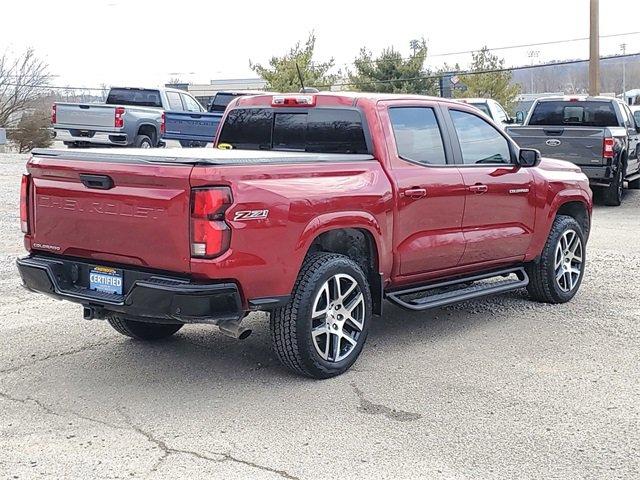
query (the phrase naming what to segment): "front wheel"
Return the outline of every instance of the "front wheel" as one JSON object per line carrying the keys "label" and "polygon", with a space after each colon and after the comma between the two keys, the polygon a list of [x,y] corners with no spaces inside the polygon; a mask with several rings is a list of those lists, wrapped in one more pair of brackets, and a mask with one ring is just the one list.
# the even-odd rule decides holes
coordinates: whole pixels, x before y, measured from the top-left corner
{"label": "front wheel", "polygon": [[282,364],[299,374],[320,379],[328,378],[342,374],[354,364],[362,350],[367,337],[372,311],[372,299],[367,278],[357,263],[343,255],[328,253],[314,253],[306,258],[297,279],[291,300],[286,306],[276,309],[271,315],[271,334],[273,347]]}
{"label": "front wheel", "polygon": [[527,290],[531,298],[538,301],[548,303],[565,303],[572,299],[578,291],[584,275],[586,252],[585,236],[580,225],[574,218],[563,215],[558,215],[553,224],[545,246],[540,257],[526,266],[526,270],[530,280]]}

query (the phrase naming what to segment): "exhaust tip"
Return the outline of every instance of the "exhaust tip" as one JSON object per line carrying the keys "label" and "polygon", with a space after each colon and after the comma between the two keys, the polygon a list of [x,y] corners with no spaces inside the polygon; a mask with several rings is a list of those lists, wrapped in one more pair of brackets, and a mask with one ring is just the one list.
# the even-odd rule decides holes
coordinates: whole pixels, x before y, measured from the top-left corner
{"label": "exhaust tip", "polygon": [[245,329],[239,334],[238,338],[239,340],[243,340],[247,338],[251,335],[252,331],[251,329]]}

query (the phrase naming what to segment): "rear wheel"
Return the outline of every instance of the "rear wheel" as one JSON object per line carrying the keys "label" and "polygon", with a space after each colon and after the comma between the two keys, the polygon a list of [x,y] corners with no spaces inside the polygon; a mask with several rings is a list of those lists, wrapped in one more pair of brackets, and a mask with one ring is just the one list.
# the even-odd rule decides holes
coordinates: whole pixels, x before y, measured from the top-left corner
{"label": "rear wheel", "polygon": [[182,328],[183,324],[167,324],[143,322],[134,320],[120,315],[114,315],[108,318],[109,324],[117,331],[123,335],[139,340],[148,341],[158,340],[169,337]]}
{"label": "rear wheel", "polygon": [[532,299],[547,303],[564,303],[572,299],[577,292],[583,279],[586,255],[584,234],[580,225],[573,217],[558,215],[555,220],[542,253],[539,259],[527,265],[526,270],[530,280],[527,290]]}
{"label": "rear wheel", "polygon": [[271,332],[273,348],[282,363],[297,373],[319,379],[328,378],[344,373],[355,363],[365,343],[371,318],[372,302],[369,284],[361,268],[351,259],[343,255],[327,253],[314,253],[306,258],[297,280],[291,300],[286,306],[275,310],[271,316]]}
{"label": "rear wheel", "polygon": [[612,206],[617,206],[621,205],[623,196],[624,180],[624,167],[620,167],[616,173],[614,178],[609,186],[604,189],[603,193],[603,197],[605,205]]}
{"label": "rear wheel", "polygon": [[149,137],[145,135],[137,135],[135,138],[133,145],[136,148],[153,148],[153,144],[150,137]]}

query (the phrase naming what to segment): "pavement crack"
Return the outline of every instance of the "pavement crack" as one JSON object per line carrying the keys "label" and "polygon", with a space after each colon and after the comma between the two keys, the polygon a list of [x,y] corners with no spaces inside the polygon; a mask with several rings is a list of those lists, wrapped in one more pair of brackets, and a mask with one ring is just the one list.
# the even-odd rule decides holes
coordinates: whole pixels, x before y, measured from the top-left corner
{"label": "pavement crack", "polygon": [[290,480],[300,480],[299,477],[294,476],[284,470],[277,469],[266,466],[247,460],[240,459],[228,453],[216,452],[211,453],[215,456],[210,456],[196,451],[176,448],[168,446],[164,440],[158,438],[149,432],[136,425],[126,413],[120,410],[120,413],[130,428],[156,446],[161,451],[161,455],[154,465],[149,471],[149,473],[156,472],[167,458],[173,454],[179,454],[188,455],[201,460],[218,463],[229,461],[276,474],[283,478]]}
{"label": "pavement crack", "polygon": [[12,373],[35,365],[44,362],[54,359],[61,358],[66,356],[73,355],[109,344],[112,341],[106,341],[102,342],[99,342],[86,345],[71,350],[49,354],[43,357],[35,359],[27,363],[3,369],[0,369],[0,374]]}
{"label": "pavement crack", "polygon": [[353,383],[351,385],[359,401],[358,411],[372,415],[382,415],[391,420],[402,422],[406,422],[415,421],[423,417],[421,414],[415,412],[411,412],[395,409],[382,404],[377,404],[372,402],[365,397],[363,392]]}

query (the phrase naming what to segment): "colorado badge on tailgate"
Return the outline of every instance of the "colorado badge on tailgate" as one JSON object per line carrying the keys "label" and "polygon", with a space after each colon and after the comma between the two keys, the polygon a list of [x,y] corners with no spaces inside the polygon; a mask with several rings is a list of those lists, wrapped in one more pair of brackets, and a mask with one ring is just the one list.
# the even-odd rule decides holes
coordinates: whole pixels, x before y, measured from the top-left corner
{"label": "colorado badge on tailgate", "polygon": [[123,278],[122,271],[113,268],[98,266],[91,269],[89,277],[90,289],[101,292],[122,295],[123,287]]}

